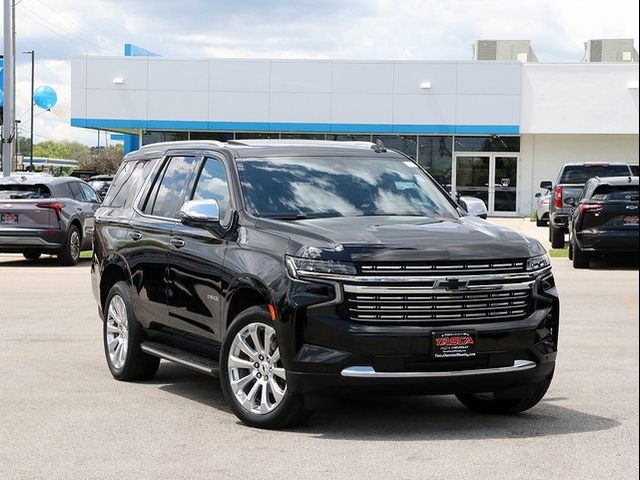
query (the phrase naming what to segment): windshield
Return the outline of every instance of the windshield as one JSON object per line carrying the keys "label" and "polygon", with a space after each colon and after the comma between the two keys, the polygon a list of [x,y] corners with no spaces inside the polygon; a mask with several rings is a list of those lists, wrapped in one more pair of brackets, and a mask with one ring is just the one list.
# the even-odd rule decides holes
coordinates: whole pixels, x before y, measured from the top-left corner
{"label": "windshield", "polygon": [[308,218],[349,216],[402,215],[438,217],[459,217],[457,211],[435,184],[414,162],[399,159],[326,157],[322,158],[294,157],[286,158],[250,159],[237,161],[246,207],[253,216],[272,218]]}
{"label": "windshield", "polygon": [[630,175],[630,170],[628,166],[624,165],[601,165],[596,164],[592,165],[578,165],[566,166],[563,171],[559,184],[584,184],[591,178],[596,177],[626,176]]}
{"label": "windshield", "polygon": [[50,198],[50,191],[46,186],[42,185],[9,184],[7,185],[0,185],[0,199],[31,199]]}
{"label": "windshield", "polygon": [[88,182],[92,187],[95,190],[101,190],[109,187],[111,180],[93,180]]}

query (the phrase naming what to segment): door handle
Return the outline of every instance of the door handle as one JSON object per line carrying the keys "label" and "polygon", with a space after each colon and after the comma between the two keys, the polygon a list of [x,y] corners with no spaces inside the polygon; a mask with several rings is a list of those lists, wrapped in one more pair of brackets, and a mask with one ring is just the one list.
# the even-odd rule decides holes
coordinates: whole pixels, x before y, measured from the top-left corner
{"label": "door handle", "polygon": [[129,233],[129,238],[134,241],[138,241],[138,240],[142,239],[142,234],[139,232],[135,231]]}
{"label": "door handle", "polygon": [[181,248],[185,246],[185,241],[179,238],[171,238],[170,242],[171,246],[175,247],[176,248]]}

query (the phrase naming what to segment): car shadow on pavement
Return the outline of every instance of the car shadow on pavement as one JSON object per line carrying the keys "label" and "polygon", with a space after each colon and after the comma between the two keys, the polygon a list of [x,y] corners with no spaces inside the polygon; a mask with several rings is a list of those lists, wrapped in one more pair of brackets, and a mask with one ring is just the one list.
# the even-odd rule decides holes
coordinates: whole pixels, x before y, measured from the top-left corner
{"label": "car shadow on pavement", "polygon": [[593,270],[638,270],[640,267],[640,261],[638,258],[628,257],[604,257],[602,258],[595,258],[591,259],[590,266],[589,268]]}
{"label": "car shadow on pavement", "polygon": [[[528,412],[516,415],[497,416],[478,414],[467,409],[452,396],[381,396],[373,393],[369,395],[343,395],[329,399],[301,426],[287,430],[328,439],[378,441],[453,440],[475,439],[532,438],[607,430],[621,425],[617,420],[580,411],[559,404],[566,402],[567,398],[549,396]],[[217,379],[180,366],[163,362],[154,380],[144,383],[159,384],[162,391],[168,392],[232,414],[226,405]]]}
{"label": "car shadow on pavement", "polygon": [[[27,260],[20,257],[11,257],[9,258],[0,256],[0,268],[15,267],[27,268],[40,267],[38,268],[47,267],[51,267],[70,268],[65,266],[61,266],[55,256],[44,256],[37,260]],[[77,263],[76,267],[90,265],[91,261],[91,258],[80,258]]]}

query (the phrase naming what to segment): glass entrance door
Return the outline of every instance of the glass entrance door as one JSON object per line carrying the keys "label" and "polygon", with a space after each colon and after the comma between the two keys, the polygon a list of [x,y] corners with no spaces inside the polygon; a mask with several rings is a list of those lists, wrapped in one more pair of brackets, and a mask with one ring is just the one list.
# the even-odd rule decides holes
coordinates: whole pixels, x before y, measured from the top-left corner
{"label": "glass entrance door", "polygon": [[457,196],[470,196],[478,198],[484,201],[488,208],[489,205],[489,189],[490,167],[490,156],[456,156],[455,181],[455,191]]}
{"label": "glass entrance door", "polygon": [[507,156],[495,156],[494,179],[494,199],[493,212],[498,213],[502,212],[507,213],[515,213],[517,209],[517,157]]}
{"label": "glass entrance door", "polygon": [[485,201],[489,214],[502,215],[516,214],[517,210],[517,174],[518,156],[489,153],[474,154],[456,154],[453,175],[453,183],[456,196],[471,196]]}

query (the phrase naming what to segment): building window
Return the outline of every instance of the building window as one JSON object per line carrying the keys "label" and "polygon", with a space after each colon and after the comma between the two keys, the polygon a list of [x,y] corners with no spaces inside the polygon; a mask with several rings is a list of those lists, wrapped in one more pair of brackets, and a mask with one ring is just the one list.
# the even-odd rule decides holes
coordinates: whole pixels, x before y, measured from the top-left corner
{"label": "building window", "polygon": [[373,139],[374,143],[378,138],[383,142],[386,148],[399,151],[409,156],[415,161],[417,158],[417,136],[405,135],[373,135]]}
{"label": "building window", "polygon": [[452,150],[453,138],[450,136],[420,136],[418,143],[418,163],[430,173],[435,180],[450,191],[451,185],[452,159]]}
{"label": "building window", "polygon": [[295,139],[316,140],[325,140],[325,134],[321,133],[281,133],[281,139]]}
{"label": "building window", "polygon": [[248,132],[247,132],[237,132],[235,138],[239,140],[242,139],[279,139],[281,135],[277,132],[273,133]]}
{"label": "building window", "polygon": [[455,150],[458,152],[520,152],[520,137],[510,137],[492,136],[484,137],[462,136],[455,136]]}
{"label": "building window", "polygon": [[151,131],[147,131],[142,133],[142,145],[163,142],[188,140],[188,132],[173,132]]}
{"label": "building window", "polygon": [[231,132],[190,132],[190,140],[214,140],[224,142],[234,139],[234,134]]}
{"label": "building window", "polygon": [[353,135],[349,134],[327,134],[326,137],[327,140],[336,141],[358,141],[371,142],[371,135],[363,135],[357,134]]}

